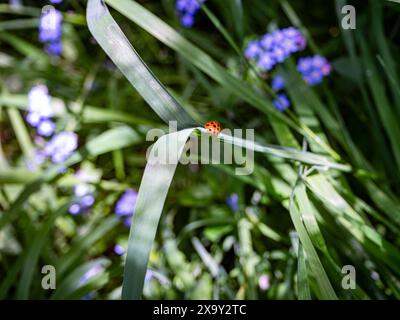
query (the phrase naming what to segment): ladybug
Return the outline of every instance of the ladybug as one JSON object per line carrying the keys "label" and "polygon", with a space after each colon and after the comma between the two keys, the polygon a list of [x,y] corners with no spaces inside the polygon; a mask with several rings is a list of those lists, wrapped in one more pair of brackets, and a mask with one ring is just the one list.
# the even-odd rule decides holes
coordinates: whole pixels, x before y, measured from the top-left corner
{"label": "ladybug", "polygon": [[216,121],[208,121],[204,126],[204,127],[207,131],[209,133],[213,135],[218,135],[221,131],[221,125]]}

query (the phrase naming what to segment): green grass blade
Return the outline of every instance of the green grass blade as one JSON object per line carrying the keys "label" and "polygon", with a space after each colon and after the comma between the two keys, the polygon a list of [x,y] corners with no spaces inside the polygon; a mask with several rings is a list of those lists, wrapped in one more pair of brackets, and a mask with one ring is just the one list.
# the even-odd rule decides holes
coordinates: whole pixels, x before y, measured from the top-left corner
{"label": "green grass blade", "polygon": [[37,18],[31,18],[29,19],[15,19],[7,21],[0,22],[0,31],[9,30],[31,29],[39,28],[38,27],[39,23],[39,19]]}
{"label": "green grass blade", "polygon": [[144,99],[165,122],[174,121],[178,121],[178,128],[184,128],[196,126],[195,122],[189,115],[169,93],[140,58],[120,28],[111,16],[103,1],[95,0],[89,0],[87,8],[87,20],[89,29],[99,44]]}
{"label": "green grass blade", "polygon": [[17,280],[18,274],[21,269],[24,262],[24,260],[25,256],[21,254],[16,260],[13,264],[6,276],[3,278],[0,287],[0,300],[4,300],[8,297],[8,293],[10,289]]}
{"label": "green grass blade", "polygon": [[37,231],[35,236],[32,240],[32,244],[30,245],[29,250],[26,254],[25,260],[22,268],[21,275],[17,289],[16,296],[17,299],[29,299],[29,289],[31,285],[35,271],[37,271],[37,264],[43,247],[48,239],[47,238],[52,228],[57,217],[63,214],[68,211],[67,210],[70,204],[66,204],[61,207],[53,212],[41,228]]}
{"label": "green grass blade", "polygon": [[336,300],[337,298],[336,294],[330,282],[322,264],[314,247],[314,246],[302,221],[302,215],[300,211],[294,201],[294,195],[296,191],[298,181],[295,185],[290,198],[290,206],[289,210],[292,221],[299,236],[300,241],[304,249],[309,267],[310,267],[310,271],[315,278],[316,282],[316,285],[318,289],[316,293],[319,298],[329,300]]}
{"label": "green grass blade", "polygon": [[366,77],[374,100],[377,107],[378,114],[381,120],[384,124],[384,128],[389,139],[391,147],[393,151],[395,160],[397,165],[397,171],[400,171],[400,146],[397,141],[400,141],[400,128],[398,125],[396,114],[394,112],[383,87],[383,83],[381,78],[372,59],[371,54],[365,43],[365,39],[361,37],[360,43],[363,53],[363,62],[365,67]]}
{"label": "green grass blade", "polygon": [[227,72],[222,66],[215,62],[212,58],[179,34],[171,27],[156,16],[134,1],[120,0],[106,0],[112,7],[127,17],[168,46],[175,50],[201,70],[223,86],[230,92],[240,97],[261,111],[270,115],[293,128],[301,131],[299,127],[290,119],[285,115],[279,112],[273,107],[271,102],[263,96],[255,92],[247,83],[236,78]]}
{"label": "green grass blade", "polygon": [[[262,145],[259,143],[254,142],[250,140],[246,140],[221,133],[218,136],[219,139],[227,143],[258,152],[273,155],[282,158],[287,159],[296,160],[301,162],[328,168],[332,168],[345,171],[349,171],[351,170],[350,166],[333,162],[329,158],[304,151],[298,150],[291,148],[287,147],[283,147],[272,145]],[[205,131],[204,129],[201,130]]]}
{"label": "green grass blade", "polygon": [[[119,122],[136,125],[139,124],[143,125],[160,126],[160,123],[119,110],[112,110],[105,108],[101,108],[90,105],[82,105],[83,112],[79,119],[84,123],[97,123]],[[0,104],[5,107],[16,108],[23,110],[27,110],[28,100],[26,95],[11,94],[7,93],[2,93],[0,96]],[[51,101],[51,106],[54,111],[54,117],[61,118],[68,116],[67,108],[62,100],[57,98],[53,97]],[[71,102],[72,107],[76,102]]]}
{"label": "green grass blade", "polygon": [[392,269],[395,273],[400,274],[400,253],[396,247],[387,241],[375,230],[364,221],[361,217],[334,188],[322,175],[315,175],[306,179],[306,184],[317,198],[318,197],[326,207],[348,231],[352,236],[360,242],[371,255],[376,257]]}
{"label": "green grass blade", "polygon": [[21,115],[20,114],[18,110],[12,109],[8,109],[7,111],[16,136],[24,155],[27,159],[32,160],[33,158],[33,146],[27,129]]}
{"label": "green grass blade", "polygon": [[100,258],[93,261],[88,262],[83,264],[78,267],[66,277],[64,279],[57,287],[57,288],[49,299],[56,300],[67,299],[78,291],[81,286],[80,281],[87,271],[88,271],[93,267],[97,265],[103,266],[109,262],[108,259]]}
{"label": "green grass blade", "polygon": [[311,300],[311,296],[309,283],[308,280],[307,269],[305,257],[305,253],[301,243],[299,243],[298,254],[298,259],[297,274],[298,280],[297,278],[298,288],[298,299],[301,300]]}
{"label": "green grass blade", "polygon": [[299,208],[302,215],[302,220],[315,247],[319,249],[323,252],[328,255],[327,247],[324,239],[322,235],[316,219],[315,209],[310,202],[308,198],[304,184],[300,184],[296,189],[295,194],[296,203],[297,201]]}
{"label": "green grass blade", "polygon": [[[159,81],[154,77],[135,51],[111,16],[106,7],[97,0],[91,0],[88,4],[88,20],[90,29],[108,55],[109,55],[132,84],[152,107],[157,114],[165,121],[172,120],[176,120],[181,127],[186,127],[185,120],[180,113],[183,109],[177,109],[178,103],[173,99],[167,99],[168,93]],[[282,149],[275,148],[275,149],[263,147],[257,144],[253,144],[248,147],[256,151],[275,153],[280,156],[302,161],[310,161],[311,155],[299,151],[281,148]],[[313,164],[337,168],[343,170],[349,170],[349,166],[343,166],[339,164],[330,164],[328,160],[321,157],[316,156]],[[203,59],[207,59],[208,63],[213,63],[212,60],[198,49],[184,39],[178,40],[185,43],[181,46],[187,49],[188,47],[199,54],[204,55]],[[243,142],[236,139],[231,139],[227,136],[221,134],[219,138],[234,144],[239,143],[243,146]],[[153,16],[139,7],[135,7],[138,15],[142,9],[142,15],[146,15],[149,20]],[[171,34],[168,38],[179,37],[177,34],[172,35],[173,30],[168,26],[167,30],[171,30]],[[162,115],[159,109],[168,110],[168,115]],[[157,90],[153,91],[152,84],[158,84]],[[162,22],[154,19],[153,23],[163,24],[167,26]],[[137,5],[133,2],[130,2],[125,5]],[[113,29],[112,33],[107,31]],[[121,56],[125,58],[121,61]],[[291,151],[292,155],[288,155]],[[247,148],[248,142],[245,147]]]}
{"label": "green grass blade", "polygon": [[0,32],[0,42],[6,42],[12,46],[18,51],[29,58],[40,66],[46,66],[48,63],[48,58],[46,54],[40,49],[34,46],[28,42],[12,34],[4,32]]}
{"label": "green grass blade", "polygon": [[230,0],[229,3],[231,8],[233,21],[233,24],[239,40],[239,43],[242,43],[244,36],[244,16],[242,0]]}

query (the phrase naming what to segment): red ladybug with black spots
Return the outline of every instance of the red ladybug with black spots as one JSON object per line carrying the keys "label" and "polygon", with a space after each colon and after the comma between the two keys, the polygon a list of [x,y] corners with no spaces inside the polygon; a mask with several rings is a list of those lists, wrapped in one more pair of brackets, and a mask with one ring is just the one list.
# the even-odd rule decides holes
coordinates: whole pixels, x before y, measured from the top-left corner
{"label": "red ladybug with black spots", "polygon": [[221,125],[216,121],[208,121],[204,126],[204,127],[207,131],[209,133],[213,135],[218,135],[221,131]]}

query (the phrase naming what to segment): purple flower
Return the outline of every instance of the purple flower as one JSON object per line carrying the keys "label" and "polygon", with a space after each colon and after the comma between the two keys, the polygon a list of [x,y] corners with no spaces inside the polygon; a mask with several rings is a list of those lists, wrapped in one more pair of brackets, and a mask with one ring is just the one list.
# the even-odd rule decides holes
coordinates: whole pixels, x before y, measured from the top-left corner
{"label": "purple flower", "polygon": [[201,7],[199,3],[199,2],[203,2],[206,0],[177,0],[175,6],[177,12],[178,12],[182,26],[189,28],[193,26],[194,22],[194,16],[196,13]]}
{"label": "purple flower", "polygon": [[275,42],[275,40],[273,36],[271,34],[267,33],[262,37],[261,42],[262,47],[266,50],[271,50]]}
{"label": "purple flower", "polygon": [[[176,10],[179,12],[181,12],[193,15],[194,14],[198,11],[197,10],[201,8],[200,4],[199,4],[197,0],[177,0],[176,3]],[[200,0],[199,2],[203,2],[206,0]]]}
{"label": "purple flower", "polygon": [[51,98],[48,92],[48,88],[44,85],[39,85],[32,87],[28,94],[28,113],[35,113],[42,118],[48,118],[53,115],[53,111],[50,104]]}
{"label": "purple flower", "polygon": [[271,52],[273,59],[278,63],[282,63],[288,56],[288,55],[282,47],[279,47],[277,46],[273,48]]}
{"label": "purple flower", "polygon": [[118,244],[117,243],[114,247],[114,252],[118,255],[123,255],[125,252],[125,248],[122,246]]}
{"label": "purple flower", "polygon": [[61,163],[68,159],[78,146],[77,141],[78,138],[76,133],[72,132],[63,131],[53,136],[51,140],[47,144],[44,149],[44,154],[48,157],[50,157],[53,163]]}
{"label": "purple flower", "polygon": [[293,39],[286,39],[282,41],[281,46],[282,50],[288,55],[289,55],[297,51],[298,51],[298,47],[296,43]]}
{"label": "purple flower", "polygon": [[[39,26],[39,41],[46,44],[45,50],[48,54],[57,56],[61,54],[63,49],[61,40],[62,30],[62,14],[57,10],[52,7],[51,8],[43,12],[40,17]],[[55,3],[60,3],[62,0],[51,0]]]}
{"label": "purple flower", "polygon": [[151,281],[154,276],[154,272],[148,269],[147,269],[145,277],[145,282]]}
{"label": "purple flower", "polygon": [[313,70],[313,71],[307,74],[303,75],[303,78],[308,85],[310,86],[314,86],[322,82],[323,78],[323,74],[317,70]]}
{"label": "purple flower", "polygon": [[85,195],[72,204],[71,205],[68,210],[70,214],[75,215],[77,215],[87,211],[94,203],[94,197],[91,195]]}
{"label": "purple flower", "polygon": [[81,184],[77,184],[74,188],[74,193],[76,197],[82,197],[89,193],[91,188],[90,189],[90,185],[86,184],[85,184],[79,183]]}
{"label": "purple flower", "polygon": [[21,0],[9,0],[10,7],[11,5],[12,7],[17,8],[21,6],[22,5]]}
{"label": "purple flower", "polygon": [[239,198],[237,194],[235,193],[232,194],[225,199],[227,200],[225,200],[227,204],[231,209],[231,210],[235,212],[239,210]]}
{"label": "purple flower", "polygon": [[71,213],[72,215],[76,215],[80,213],[81,209],[80,205],[77,203],[75,203],[71,205],[70,206],[68,210],[70,214]]}
{"label": "purple flower", "polygon": [[27,121],[31,126],[36,127],[40,124],[41,118],[40,114],[35,112],[32,112],[27,114],[26,119]]}
{"label": "purple flower", "polygon": [[92,292],[90,292],[86,294],[80,299],[83,300],[93,300],[94,296],[94,293]]}
{"label": "purple flower", "polygon": [[56,40],[58,41],[48,43],[45,47],[45,51],[49,54],[54,56],[58,56],[62,54],[63,48],[61,40]]}
{"label": "purple flower", "polygon": [[187,4],[187,0],[177,0],[175,6],[177,11],[186,11]]}
{"label": "purple flower", "polygon": [[118,201],[115,208],[115,214],[118,216],[132,216],[134,211],[135,206],[138,194],[137,192],[132,189],[129,189],[125,191],[125,192]]}
{"label": "purple flower", "polygon": [[298,50],[296,51],[299,51],[304,50],[307,44],[306,39],[303,35],[301,35],[301,34],[297,36],[295,40]]}
{"label": "purple flower", "polygon": [[285,35],[283,31],[279,30],[277,30],[273,32],[272,35],[275,44],[278,45],[285,39]]}
{"label": "purple flower", "polygon": [[297,69],[301,74],[305,82],[310,86],[314,86],[322,82],[323,78],[331,73],[332,68],[330,64],[326,58],[319,55],[314,55],[316,56],[299,59],[297,66]]}
{"label": "purple flower", "polygon": [[292,40],[296,47],[296,50],[294,51],[299,51],[304,49],[306,45],[306,40],[305,38],[299,30],[293,27],[289,27],[285,29],[284,28],[283,32],[286,38]]}
{"label": "purple flower", "polygon": [[58,41],[61,37],[62,17],[61,13],[57,9],[52,8],[43,12],[40,17],[39,26],[39,41],[43,43],[48,42],[54,42]]}
{"label": "purple flower", "polygon": [[37,131],[39,135],[47,137],[51,135],[52,135],[55,130],[55,124],[50,120],[44,120],[40,122],[37,128]]}
{"label": "purple flower", "polygon": [[194,23],[194,19],[193,15],[188,14],[184,14],[186,15],[181,16],[180,21],[182,25],[183,26],[187,28],[188,28],[192,27]]}
{"label": "purple flower", "polygon": [[56,4],[60,4],[63,0],[50,0],[51,3]]}
{"label": "purple flower", "polygon": [[91,195],[84,195],[86,196],[82,197],[81,202],[82,206],[87,207],[85,208],[92,206],[94,203],[94,197]]}
{"label": "purple flower", "polygon": [[129,189],[125,191],[125,192],[120,198],[117,203],[115,209],[115,214],[120,217],[123,217],[123,223],[128,227],[132,226],[131,225],[132,217],[133,216],[137,198],[138,194],[135,190],[131,189]]}
{"label": "purple flower", "polygon": [[284,89],[285,85],[285,81],[282,75],[276,75],[273,79],[271,84],[274,91],[279,91],[283,89]]}
{"label": "purple flower", "polygon": [[31,88],[28,94],[28,113],[26,117],[27,122],[33,127],[37,127],[37,131],[39,135],[49,137],[55,130],[55,125],[49,118],[53,115],[53,111],[51,105],[51,98],[48,92],[48,88],[43,85],[39,85]]}
{"label": "purple flower", "polygon": [[42,152],[38,151],[39,150],[34,150],[34,152],[33,159],[29,159],[26,161],[26,165],[29,171],[35,171],[38,167],[40,165],[45,161],[45,157]]}
{"label": "purple flower", "polygon": [[268,289],[270,286],[270,280],[268,276],[269,275],[264,274],[259,277],[259,281],[258,281],[260,289],[264,291]]}
{"label": "purple flower", "polygon": [[299,30],[293,27],[274,31],[263,35],[257,47],[257,41],[250,42],[245,51],[245,55],[248,59],[257,61],[257,65],[264,71],[269,71],[278,63],[284,62],[291,54],[304,49],[306,43],[304,37]]}
{"label": "purple flower", "polygon": [[93,194],[95,190],[91,185],[83,182],[93,182],[96,180],[94,176],[90,175],[86,170],[80,170],[76,173],[76,177],[83,183],[79,183],[75,185],[74,190],[74,194],[76,198],[75,202],[69,207],[69,212],[74,215],[80,214],[87,211],[94,203],[94,199]]}
{"label": "purple flower", "polygon": [[308,57],[304,58],[300,58],[298,61],[297,66],[297,70],[302,74],[310,72],[312,69],[312,59],[311,57]]}
{"label": "purple flower", "polygon": [[248,59],[254,59],[258,58],[262,51],[262,49],[259,42],[257,41],[250,41],[245,50],[245,57]]}
{"label": "purple flower", "polygon": [[77,171],[76,176],[78,179],[84,182],[94,182],[96,181],[96,177],[95,175],[90,173],[90,172],[86,170],[81,169]]}
{"label": "purple flower", "polygon": [[273,104],[278,111],[282,111],[281,112],[285,110],[290,106],[290,102],[288,98],[285,94],[278,94],[278,98],[273,101]]}
{"label": "purple flower", "polygon": [[261,54],[258,60],[257,65],[262,69],[267,71],[271,70],[274,65],[275,65],[275,61],[273,57],[270,52],[265,52]]}
{"label": "purple flower", "polygon": [[128,228],[130,228],[132,223],[132,216],[129,216],[124,219],[123,220],[123,224]]}

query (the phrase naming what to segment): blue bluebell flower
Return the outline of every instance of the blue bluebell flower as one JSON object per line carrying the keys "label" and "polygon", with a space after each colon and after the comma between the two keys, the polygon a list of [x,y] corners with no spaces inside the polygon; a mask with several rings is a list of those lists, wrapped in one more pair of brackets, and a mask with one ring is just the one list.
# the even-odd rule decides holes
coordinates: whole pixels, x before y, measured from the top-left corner
{"label": "blue bluebell flower", "polygon": [[183,15],[180,18],[181,25],[187,28],[188,28],[192,27],[194,23],[194,19],[193,15],[187,14]]}
{"label": "blue bluebell flower", "polygon": [[306,44],[305,38],[299,30],[293,27],[289,27],[289,28],[273,31],[262,36],[259,42],[257,40],[249,42],[245,50],[245,55],[249,60],[254,60],[262,71],[270,71],[276,64],[284,62],[291,54],[304,49]]}
{"label": "blue bluebell flower", "polygon": [[125,253],[125,249],[122,245],[116,244],[114,247],[114,252],[118,255],[123,255]]}
{"label": "blue bluebell flower", "polygon": [[62,32],[62,14],[54,8],[45,11],[41,14],[39,22],[39,41],[46,44],[45,50],[50,54],[57,55],[61,54],[62,50],[61,40]]}
{"label": "blue bluebell flower", "polygon": [[285,88],[285,81],[283,76],[278,74],[273,79],[271,85],[274,91],[279,91]]}
{"label": "blue bluebell flower", "polygon": [[298,61],[297,65],[297,69],[300,73],[305,74],[310,72],[313,68],[312,63],[313,61],[311,57],[307,57],[303,58],[300,58]]}
{"label": "blue bluebell flower", "polygon": [[39,41],[43,43],[49,42],[53,42],[57,41],[61,38],[62,30],[61,31],[62,23],[62,15],[57,9],[53,8],[48,10],[43,11],[40,17],[39,24]]}
{"label": "blue bluebell flower", "polygon": [[73,215],[77,215],[87,211],[94,203],[94,196],[89,194],[77,199],[74,203],[70,205],[69,210],[69,212]]}
{"label": "blue bluebell flower", "polygon": [[123,217],[123,221],[126,226],[130,227],[132,218],[134,211],[138,194],[135,190],[131,189],[129,189],[125,191],[125,192],[120,198],[117,203],[115,209],[115,214],[120,217]]}
{"label": "blue bluebell flower", "polygon": [[195,19],[194,21],[194,16],[196,13],[201,7],[199,3],[199,2],[203,2],[206,0],[177,0],[175,6],[178,13],[180,17],[180,21],[183,27],[189,28],[193,26]]}
{"label": "blue bluebell flower", "polygon": [[294,27],[289,27],[287,28],[282,30],[282,32],[285,38],[288,39],[292,40],[292,42],[295,46],[295,50],[294,52],[303,50],[306,46],[306,39],[298,29]]}
{"label": "blue bluebell flower", "polygon": [[247,46],[245,52],[245,57],[248,59],[254,59],[258,58],[261,53],[262,53],[262,49],[261,45],[259,41],[251,41]]}
{"label": "blue bluebell flower", "polygon": [[264,274],[262,274],[259,278],[258,284],[259,282],[259,287],[262,291],[266,291],[270,286],[270,280],[268,275]]}
{"label": "blue bluebell flower", "polygon": [[281,63],[285,60],[286,60],[289,55],[283,48],[279,46],[275,46],[270,52],[270,53],[274,59],[277,63]]}
{"label": "blue bluebell flower", "polygon": [[62,44],[61,39],[57,40],[57,41],[46,44],[45,49],[46,52],[51,55],[55,55],[58,56],[62,54],[63,48]]}
{"label": "blue bluebell flower", "polygon": [[11,6],[17,8],[21,6],[22,5],[21,0],[9,0],[10,7]]}
{"label": "blue bluebell flower", "polygon": [[232,194],[225,199],[227,200],[225,200],[227,204],[231,209],[231,210],[235,212],[239,210],[239,198],[237,194],[235,193]]}
{"label": "blue bluebell flower", "polygon": [[29,171],[35,171],[37,170],[39,165],[40,165],[45,161],[45,157],[41,151],[35,149],[33,152],[33,157],[31,158],[26,159],[25,162],[26,166]]}
{"label": "blue bluebell flower", "polygon": [[298,61],[297,65],[297,69],[301,74],[305,82],[310,86],[314,86],[322,82],[323,78],[331,73],[332,68],[331,65],[326,58],[319,55],[314,55],[316,56],[302,58]]}
{"label": "blue bluebell flower", "polygon": [[90,292],[86,294],[80,299],[83,300],[93,300],[94,296],[95,296],[93,292]]}
{"label": "blue bluebell flower", "polygon": [[283,111],[290,107],[290,102],[288,98],[285,94],[278,94],[278,98],[273,101],[273,104],[277,110],[282,112]]}
{"label": "blue bluebell flower", "polygon": [[55,125],[51,120],[47,120],[47,119],[40,122],[37,127],[37,131],[39,135],[47,137],[52,135],[54,133],[55,129]]}
{"label": "blue bluebell flower", "polygon": [[260,42],[262,46],[265,50],[271,50],[273,47],[275,43],[275,40],[272,34],[268,33],[262,37]]}
{"label": "blue bluebell flower", "polygon": [[149,269],[147,269],[145,277],[145,282],[148,282],[152,280],[154,276],[155,275],[153,271]]}
{"label": "blue bluebell flower", "polygon": [[26,119],[29,124],[34,127],[36,127],[40,124],[41,120],[41,118],[40,114],[33,112],[31,112],[27,114]]}
{"label": "blue bluebell flower", "polygon": [[53,136],[51,140],[47,144],[44,149],[44,153],[46,157],[50,157],[52,162],[57,164],[63,162],[69,158],[76,149],[78,145],[77,141],[78,137],[76,133],[67,131],[63,131]]}
{"label": "blue bluebell flower", "polygon": [[271,70],[276,63],[275,59],[273,57],[270,52],[263,52],[259,57],[258,61],[257,62],[258,66],[265,71],[267,71]]}
{"label": "blue bluebell flower", "polygon": [[[51,98],[48,92],[48,88],[44,85],[39,85],[32,87],[28,94],[28,112],[35,114],[41,119],[47,119],[53,115],[53,111],[50,104]],[[38,125],[40,121],[38,122],[32,121]]]}
{"label": "blue bluebell flower", "polygon": [[32,126],[37,128],[37,132],[39,135],[48,137],[48,136],[52,135],[55,130],[55,125],[50,119],[53,115],[53,110],[51,106],[51,97],[48,93],[48,88],[44,85],[38,85],[33,87],[32,87],[28,94],[28,107],[27,109],[28,113],[26,117],[27,122]]}

